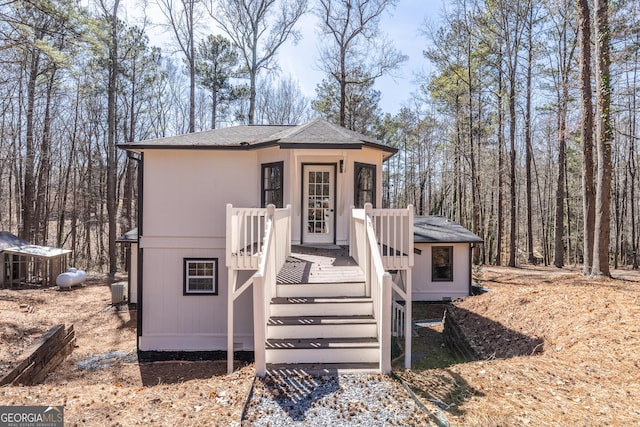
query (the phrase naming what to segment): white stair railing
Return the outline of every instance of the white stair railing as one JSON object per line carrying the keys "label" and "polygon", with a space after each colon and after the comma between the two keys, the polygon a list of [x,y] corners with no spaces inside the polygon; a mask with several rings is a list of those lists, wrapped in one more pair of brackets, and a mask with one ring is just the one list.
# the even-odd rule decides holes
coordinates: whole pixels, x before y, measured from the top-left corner
{"label": "white stair railing", "polygon": [[[358,263],[364,271],[366,284],[366,295],[372,297],[374,304],[374,313],[378,326],[381,355],[380,368],[382,372],[390,372],[390,338],[393,332],[395,336],[405,336],[405,368],[411,368],[411,272],[414,262],[413,219],[413,208],[410,204],[407,209],[373,209],[371,204],[367,203],[363,209],[353,209],[350,224],[350,254]],[[394,283],[386,270],[398,270],[405,279],[400,283]],[[393,300],[393,292],[406,302],[404,307]]]}
{"label": "white stair railing", "polygon": [[414,221],[413,206],[409,205],[407,209],[374,209],[368,204],[364,206],[366,214],[371,217],[377,242],[379,247],[385,269],[390,270],[406,269],[413,266],[414,262],[414,258],[413,225]]}
{"label": "white stair railing", "polygon": [[[227,264],[229,271],[228,324],[228,373],[233,371],[233,323],[234,301],[253,284],[254,346],[256,373],[259,377],[266,373],[265,342],[269,303],[276,294],[276,275],[291,252],[291,206],[277,210],[273,204],[263,209],[247,208],[234,208],[228,204],[227,209]],[[237,270],[257,269],[255,274],[240,287],[236,289]]]}
{"label": "white stair railing", "polygon": [[260,259],[263,249],[267,210],[266,208],[233,208],[232,204],[227,204],[227,211],[226,242],[226,261],[227,267],[239,270],[256,270],[259,265]]}
{"label": "white stair railing", "polygon": [[272,298],[276,295],[277,275],[290,254],[291,248],[290,232],[291,210],[290,206],[284,209],[276,210],[274,205],[268,205],[267,210],[263,251],[261,255],[259,268],[253,277],[254,325],[254,350],[256,375],[261,377],[266,374],[266,351],[265,344],[267,333],[267,323],[269,315],[269,306]]}
{"label": "white stair railing", "polygon": [[403,337],[405,334],[405,307],[394,300],[392,303],[392,320],[391,333],[393,337]]}

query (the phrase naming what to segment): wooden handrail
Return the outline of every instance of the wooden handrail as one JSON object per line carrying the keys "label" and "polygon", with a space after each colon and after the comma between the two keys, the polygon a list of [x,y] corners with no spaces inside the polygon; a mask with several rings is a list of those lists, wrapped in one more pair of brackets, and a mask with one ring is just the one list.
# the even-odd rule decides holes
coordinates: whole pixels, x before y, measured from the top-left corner
{"label": "wooden handrail", "polygon": [[277,210],[273,204],[265,208],[235,208],[227,204],[227,262],[230,278],[235,270],[257,270],[247,282],[236,290],[233,281],[229,282],[228,333],[228,370],[232,371],[233,337],[233,303],[249,286],[253,286],[254,347],[256,374],[262,377],[266,372],[265,342],[269,304],[275,292],[277,274],[291,252],[290,230],[291,226],[291,206]]}
{"label": "wooden handrail", "polygon": [[[411,269],[414,263],[413,244],[413,206],[406,209],[373,209],[372,204],[365,204],[364,209],[352,209],[350,225],[350,254],[364,270],[367,296],[372,298],[374,306],[374,315],[377,325],[380,348],[380,370],[385,373],[390,372],[391,368],[390,360],[392,324],[394,333],[404,335],[408,355],[405,359],[405,366],[410,368],[411,324],[410,320],[411,312]],[[404,290],[393,282],[390,273],[386,270],[401,270],[401,274],[407,274]],[[399,306],[393,307],[393,291],[406,302],[403,310],[399,310]],[[400,334],[398,328],[404,328]]]}

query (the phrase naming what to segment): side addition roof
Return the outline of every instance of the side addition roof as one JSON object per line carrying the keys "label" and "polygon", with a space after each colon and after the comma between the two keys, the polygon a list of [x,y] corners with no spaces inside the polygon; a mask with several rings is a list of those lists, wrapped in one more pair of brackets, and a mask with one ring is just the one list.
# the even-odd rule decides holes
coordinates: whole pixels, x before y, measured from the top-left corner
{"label": "side addition roof", "polygon": [[136,227],[123,234],[123,235],[117,238],[116,241],[118,243],[137,243],[138,239],[138,228]]}
{"label": "side addition roof", "polygon": [[316,119],[303,125],[245,125],[216,129],[164,138],[117,145],[119,148],[137,152],[152,149],[198,149],[249,150],[275,146],[283,148],[348,149],[360,149],[365,146],[381,150],[393,154],[397,152],[395,148],[384,145],[381,141],[347,129],[321,119]]}
{"label": "side addition roof", "polygon": [[414,217],[414,243],[482,243],[482,239],[461,225],[442,216],[424,216],[424,217]]}

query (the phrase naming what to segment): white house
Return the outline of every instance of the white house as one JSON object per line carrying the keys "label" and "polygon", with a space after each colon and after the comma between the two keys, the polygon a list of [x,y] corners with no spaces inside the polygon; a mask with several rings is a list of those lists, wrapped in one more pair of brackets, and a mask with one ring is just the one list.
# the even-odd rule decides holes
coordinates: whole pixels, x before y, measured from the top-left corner
{"label": "white house", "polygon": [[[354,363],[373,364],[382,372],[390,371],[390,339],[392,331],[403,336],[410,349],[410,325],[403,316],[410,318],[410,304],[406,304],[406,313],[391,301],[410,299],[414,250],[412,209],[382,209],[382,163],[397,151],[368,137],[318,119],[300,126],[239,126],[120,145],[139,161],[139,213],[135,272],[137,282],[130,291],[131,301],[138,304],[138,351],[254,351],[258,375],[263,373],[269,363]],[[346,245],[362,276],[362,283],[307,284],[302,287],[283,287],[276,277],[291,253],[291,244],[333,248]],[[390,272],[401,279],[392,281]]]}

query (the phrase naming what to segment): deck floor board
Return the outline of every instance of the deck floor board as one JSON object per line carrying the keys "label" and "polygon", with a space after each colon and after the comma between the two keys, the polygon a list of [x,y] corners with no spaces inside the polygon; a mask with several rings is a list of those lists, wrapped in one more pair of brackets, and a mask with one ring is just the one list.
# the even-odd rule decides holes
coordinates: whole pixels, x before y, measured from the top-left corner
{"label": "deck floor board", "polygon": [[348,248],[336,246],[325,247],[319,246],[293,246],[291,254],[278,274],[276,281],[280,284],[330,283],[364,282],[364,274],[353,258],[348,255]]}

